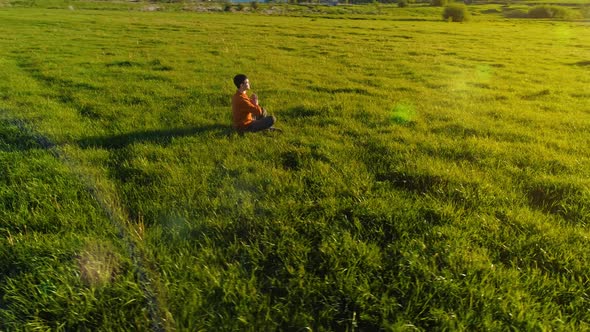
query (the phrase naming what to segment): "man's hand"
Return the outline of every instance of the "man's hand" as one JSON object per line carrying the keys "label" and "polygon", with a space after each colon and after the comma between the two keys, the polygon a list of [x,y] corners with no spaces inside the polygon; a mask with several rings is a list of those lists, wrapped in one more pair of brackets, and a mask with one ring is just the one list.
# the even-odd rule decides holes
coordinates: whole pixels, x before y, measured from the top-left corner
{"label": "man's hand", "polygon": [[255,105],[257,106],[258,104],[258,98],[256,94],[252,94],[252,96],[250,98],[251,102]]}

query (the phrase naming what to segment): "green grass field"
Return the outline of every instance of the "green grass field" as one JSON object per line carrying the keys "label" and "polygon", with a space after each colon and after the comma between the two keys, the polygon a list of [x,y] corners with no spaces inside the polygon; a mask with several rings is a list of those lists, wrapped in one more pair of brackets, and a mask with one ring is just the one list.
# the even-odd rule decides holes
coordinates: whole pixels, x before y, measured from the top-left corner
{"label": "green grass field", "polygon": [[[351,13],[329,8],[315,13],[297,9],[238,13],[181,11],[183,4],[175,4],[177,10],[144,13],[145,4],[75,2],[38,4],[13,2],[0,9],[0,330],[356,331],[473,330],[590,331],[590,29],[587,21],[506,19],[501,5],[471,6],[472,21],[461,24],[441,21],[442,8],[368,5]],[[282,132],[237,135],[230,129],[232,76],[246,72],[263,106],[276,116]]]}

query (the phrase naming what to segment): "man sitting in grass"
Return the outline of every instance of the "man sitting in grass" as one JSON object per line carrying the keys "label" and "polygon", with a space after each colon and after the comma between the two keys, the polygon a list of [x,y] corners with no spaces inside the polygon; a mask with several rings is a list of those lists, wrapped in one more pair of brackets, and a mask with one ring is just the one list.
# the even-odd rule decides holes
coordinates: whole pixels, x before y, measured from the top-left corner
{"label": "man sitting in grass", "polygon": [[246,92],[250,89],[250,82],[246,75],[238,74],[233,79],[234,83],[238,89],[232,100],[233,126],[238,132],[253,132],[270,129],[271,131],[276,129],[272,127],[276,121],[276,117],[267,115],[266,110],[261,107],[258,102],[258,98],[255,93],[249,98]]}

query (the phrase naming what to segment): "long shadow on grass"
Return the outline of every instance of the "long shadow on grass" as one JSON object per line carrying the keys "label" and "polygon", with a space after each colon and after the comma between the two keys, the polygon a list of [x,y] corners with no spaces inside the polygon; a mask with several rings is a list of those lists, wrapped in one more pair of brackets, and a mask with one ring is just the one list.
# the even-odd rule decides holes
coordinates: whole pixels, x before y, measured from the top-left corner
{"label": "long shadow on grass", "polygon": [[210,132],[214,132],[219,136],[227,136],[232,132],[230,126],[215,124],[198,127],[177,128],[158,130],[150,130],[134,132],[124,134],[108,136],[101,136],[89,137],[78,140],[78,145],[83,148],[88,148],[97,147],[109,149],[114,149],[123,148],[131,144],[138,142],[148,142],[158,144],[169,144],[173,138],[183,137],[196,135]]}
{"label": "long shadow on grass", "polygon": [[55,146],[49,139],[32,131],[24,121],[15,119],[0,119],[0,151],[10,152],[11,151],[21,151],[37,149],[50,149]]}

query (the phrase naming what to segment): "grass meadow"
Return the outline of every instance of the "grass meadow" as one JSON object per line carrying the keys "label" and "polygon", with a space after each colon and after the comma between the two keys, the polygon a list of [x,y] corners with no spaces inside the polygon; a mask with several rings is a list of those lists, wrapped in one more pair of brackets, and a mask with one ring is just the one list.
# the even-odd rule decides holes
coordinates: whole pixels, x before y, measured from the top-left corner
{"label": "grass meadow", "polygon": [[[366,6],[368,13],[263,12],[230,13],[169,10],[146,12],[142,4],[71,2],[29,8],[17,2],[0,7],[0,318],[0,330],[306,331],[523,330],[590,330],[590,31],[588,21],[506,19],[501,5],[471,6],[472,20],[463,24],[443,22],[440,8],[424,7]],[[232,76],[246,72],[264,107],[278,118],[279,132],[237,135],[230,129]]]}

